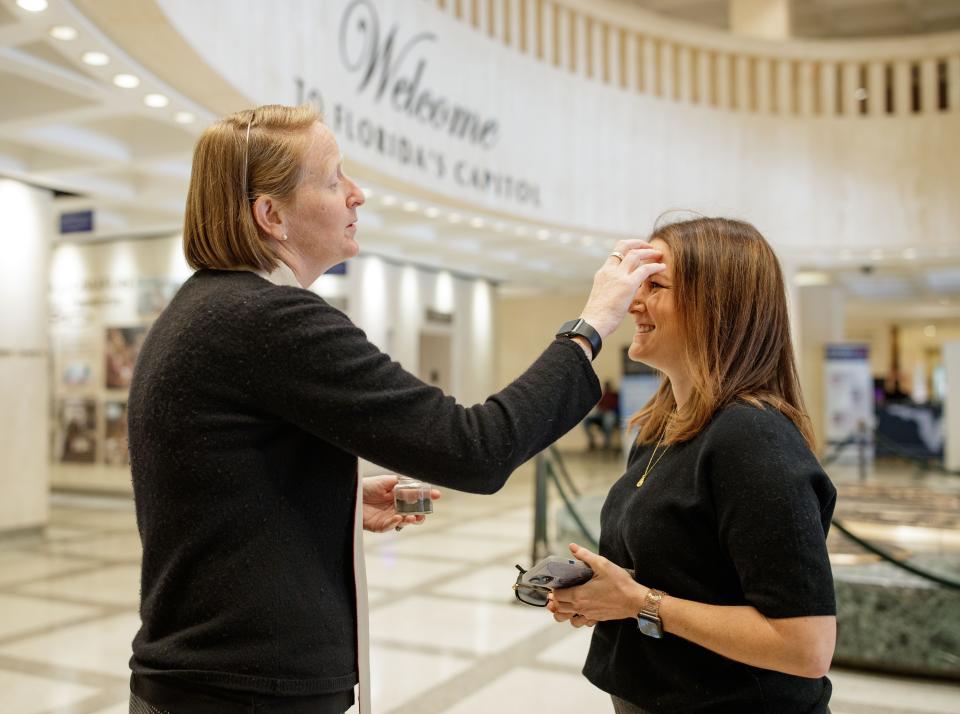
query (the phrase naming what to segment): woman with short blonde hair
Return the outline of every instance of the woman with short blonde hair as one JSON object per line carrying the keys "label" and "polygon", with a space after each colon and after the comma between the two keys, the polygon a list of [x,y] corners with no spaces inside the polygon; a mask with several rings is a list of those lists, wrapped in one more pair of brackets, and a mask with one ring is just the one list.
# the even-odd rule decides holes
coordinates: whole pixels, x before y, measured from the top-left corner
{"label": "woman with short blonde hair", "polygon": [[206,129],[197,144],[186,210],[183,250],[194,272],[151,328],[139,356],[129,396],[129,443],[138,525],[142,539],[141,626],[132,646],[131,712],[341,714],[354,703],[353,686],[360,680],[360,710],[368,714],[366,623],[360,528],[379,532],[423,519],[394,511],[395,475],[357,479],[358,456],[394,471],[464,491],[489,494],[500,488],[515,468],[581,421],[601,395],[591,359],[625,314],[638,285],[664,267],[649,260],[660,255],[641,240],[622,240],[598,271],[584,310],[516,381],[481,404],[466,408],[411,374],[369,342],[347,316],[307,289],[323,272],[358,254],[357,220],[365,195],[345,173],[335,137],[310,108],[267,106],[234,114]]}
{"label": "woman with short blonde hair", "polygon": [[277,264],[277,258],[261,235],[249,205],[257,196],[267,195],[280,199],[291,197],[302,177],[303,169],[302,159],[312,139],[311,129],[323,120],[310,105],[295,107],[269,105],[260,108],[241,111],[213,124],[203,133],[195,149],[185,215],[183,239],[185,257],[190,268],[231,270],[246,269],[271,271]]}

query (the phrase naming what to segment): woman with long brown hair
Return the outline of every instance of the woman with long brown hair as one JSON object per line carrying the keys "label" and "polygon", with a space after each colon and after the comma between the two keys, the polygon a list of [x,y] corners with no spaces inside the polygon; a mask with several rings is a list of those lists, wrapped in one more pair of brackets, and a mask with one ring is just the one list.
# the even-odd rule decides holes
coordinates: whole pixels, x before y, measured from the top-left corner
{"label": "woman with long brown hair", "polygon": [[650,243],[662,252],[666,269],[639,288],[630,312],[638,326],[628,356],[658,369],[664,375],[661,388],[633,420],[640,430],[625,473],[612,487],[602,510],[599,555],[573,544],[570,551],[594,570],[594,579],[579,587],[556,591],[549,606],[556,619],[578,626],[596,625],[584,673],[591,682],[612,695],[617,713],[712,712],[826,713],[832,687],[826,676],[834,649],[836,629],[833,582],[825,541],[837,493],[814,455],[812,431],[800,391],[791,341],[782,273],[771,247],[753,226],[734,220],[702,218],[664,226],[653,233]]}

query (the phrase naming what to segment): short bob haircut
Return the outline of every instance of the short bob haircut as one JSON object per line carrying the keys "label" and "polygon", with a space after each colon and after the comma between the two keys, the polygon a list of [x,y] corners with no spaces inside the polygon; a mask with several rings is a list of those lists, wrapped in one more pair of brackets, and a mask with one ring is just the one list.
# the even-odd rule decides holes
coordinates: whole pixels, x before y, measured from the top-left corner
{"label": "short bob haircut", "polygon": [[777,409],[793,422],[811,448],[815,447],[812,427],[803,402],[791,339],[784,282],[780,266],[770,245],[752,225],[740,221],[718,218],[700,218],[662,226],[649,237],[665,242],[673,259],[673,300],[684,347],[684,359],[693,383],[691,398],[681,413],[675,413],[676,405],[668,378],[664,380],[656,394],[630,421],[640,427],[638,442],[652,443],[663,437],[664,444],[689,440],[702,430],[717,411],[736,401]]}
{"label": "short bob haircut", "polygon": [[216,122],[203,132],[195,148],[185,213],[183,244],[186,261],[193,269],[248,270],[270,271],[277,266],[277,258],[268,241],[260,232],[253,216],[252,204],[261,194],[281,199],[290,197],[302,179],[305,157],[312,138],[310,129],[323,119],[310,105],[295,107],[267,105],[238,112]]}

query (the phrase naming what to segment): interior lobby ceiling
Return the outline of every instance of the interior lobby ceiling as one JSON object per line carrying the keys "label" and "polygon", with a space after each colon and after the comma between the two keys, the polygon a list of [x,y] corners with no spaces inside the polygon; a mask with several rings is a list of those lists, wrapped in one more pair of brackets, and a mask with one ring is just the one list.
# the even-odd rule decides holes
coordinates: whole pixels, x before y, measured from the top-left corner
{"label": "interior lobby ceiling", "polygon": [[[960,29],[960,3],[956,0],[791,0],[792,34],[797,37],[814,39],[886,37],[950,31]],[[729,29],[728,0],[623,0],[623,1],[675,19],[703,24],[719,29]]]}
{"label": "interior lobby ceiling", "polygon": [[[13,0],[0,0],[0,91],[11,100],[0,103],[0,175],[56,190],[55,212],[94,210],[95,231],[68,240],[97,241],[120,237],[150,237],[180,232],[192,147],[203,126],[216,118],[208,106],[179,93],[133,60],[80,11],[87,3],[52,0],[44,13],[24,13]],[[539,224],[476,210],[371,176],[360,181],[369,197],[360,214],[359,242],[366,253],[493,280],[509,291],[585,293],[596,268],[613,246],[614,237],[581,228]],[[919,259],[904,252],[842,252],[831,266],[796,264],[825,274],[816,279],[841,287],[852,300],[884,302],[887,317],[927,314],[955,317],[960,301],[960,264],[955,260]],[[938,3],[809,1],[798,5],[839,8],[843,6],[931,6]],[[723,8],[725,2],[648,2],[645,6]],[[99,50],[111,56],[106,66],[86,65],[80,57],[86,50]],[[49,33],[57,25],[74,26],[78,35],[70,40],[57,39]],[[135,89],[115,85],[116,75],[134,74],[141,82]],[[148,107],[143,98],[149,93],[164,94],[166,106]],[[960,2],[951,2],[957,11],[960,17]]]}

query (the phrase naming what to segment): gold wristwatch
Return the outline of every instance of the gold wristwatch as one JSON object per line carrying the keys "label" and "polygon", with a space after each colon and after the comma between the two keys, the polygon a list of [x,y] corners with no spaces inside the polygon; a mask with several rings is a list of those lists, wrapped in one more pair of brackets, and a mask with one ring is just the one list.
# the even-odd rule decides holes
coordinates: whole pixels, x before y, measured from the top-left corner
{"label": "gold wristwatch", "polygon": [[638,628],[642,634],[659,639],[663,637],[663,631],[662,622],[659,615],[660,605],[665,593],[662,591],[650,588],[648,590],[640,611],[637,615]]}

